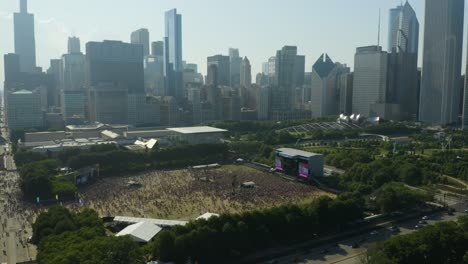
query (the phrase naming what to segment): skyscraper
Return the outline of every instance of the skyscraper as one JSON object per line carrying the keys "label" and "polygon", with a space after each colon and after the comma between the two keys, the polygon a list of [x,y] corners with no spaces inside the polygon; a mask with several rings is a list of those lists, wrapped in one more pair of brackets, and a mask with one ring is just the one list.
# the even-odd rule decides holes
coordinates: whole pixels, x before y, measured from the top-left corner
{"label": "skyscraper", "polygon": [[[278,111],[290,111],[294,103],[294,98],[293,93],[296,88],[302,86],[304,81],[305,67],[305,57],[297,55],[297,46],[284,46],[282,49],[277,51],[274,61],[275,61],[274,73],[270,82],[273,87],[271,97],[272,102],[271,105],[271,109]],[[270,70],[270,74],[272,74],[272,70]],[[272,57],[270,60],[273,61]]]}
{"label": "skyscraper", "polygon": [[212,64],[217,66],[217,77],[218,85],[225,86],[230,86],[230,58],[229,56],[219,55],[215,55],[207,58],[207,65],[208,69],[207,72],[210,72],[209,68]]}
{"label": "skyscraper", "polygon": [[419,37],[419,23],[415,11],[407,1],[404,5],[390,10],[390,19],[394,19],[389,26],[389,45],[388,86],[387,103],[392,103],[399,106],[400,112],[394,118],[410,120],[415,120],[417,113],[418,89],[417,84],[418,72],[417,68]]}
{"label": "skyscraper", "polygon": [[183,71],[182,58],[182,18],[180,14],[177,14],[177,9],[173,9],[165,12],[165,37],[167,38],[165,42],[167,54],[165,54],[166,58],[166,64],[172,64],[172,68],[174,71],[181,72]]}
{"label": "skyscraper", "polygon": [[252,83],[251,66],[250,62],[246,56],[242,61],[240,65],[240,83],[241,87],[248,88],[250,87]]}
{"label": "skyscraper", "polygon": [[81,52],[80,39],[76,37],[69,37],[68,40],[68,54],[81,54]]}
{"label": "skyscraper", "polygon": [[118,41],[112,41],[106,40],[102,42],[88,42],[86,45],[86,74],[87,78],[86,87],[98,86],[101,83],[111,83],[124,89],[128,89],[129,93],[144,93],[144,87],[143,54],[143,47],[140,45],[131,44]]}
{"label": "skyscraper", "polygon": [[353,73],[347,73],[339,76],[338,83],[338,89],[340,93],[340,105],[339,112],[346,115],[351,115],[352,113],[352,108],[353,86]]}
{"label": "skyscraper", "polygon": [[85,86],[86,66],[86,55],[79,53],[73,53],[69,54],[64,54],[62,57],[61,69],[60,74],[60,89],[67,91],[83,91]]}
{"label": "skyscraper", "polygon": [[237,49],[231,48],[229,49],[230,69],[230,86],[233,87],[238,87],[240,84],[240,70],[242,59],[239,54],[239,50]]}
{"label": "skyscraper", "polygon": [[19,55],[20,59],[20,64],[21,72],[27,72],[31,73],[36,71],[36,63],[35,42],[34,19],[34,15],[28,13],[27,6],[27,0],[20,0],[20,13],[14,13],[14,31],[15,53]]}
{"label": "skyscraper", "polygon": [[177,14],[176,8],[165,12],[165,27],[164,50],[164,63],[165,85],[165,96],[174,96],[177,100],[181,100],[183,96],[183,87],[182,74],[183,70],[182,57],[182,18],[180,14]]}
{"label": "skyscraper", "polygon": [[164,55],[164,42],[162,41],[156,41],[151,43],[151,55],[155,56],[159,56],[163,57]]}
{"label": "skyscraper", "polygon": [[464,91],[463,95],[464,95],[463,101],[462,112],[462,128],[466,130],[467,128],[468,130],[468,76],[468,62],[467,60],[466,65],[465,81],[464,86]]}
{"label": "skyscraper", "polygon": [[13,92],[6,92],[5,96],[6,110],[6,119],[9,129],[12,130],[22,128],[39,128],[44,126],[44,121],[41,103],[41,93],[39,88],[32,91],[26,90],[21,90]]}
{"label": "skyscraper", "polygon": [[425,22],[424,43],[422,80],[420,96],[419,120],[425,122],[436,124],[445,125],[457,122],[459,105],[461,68],[463,36],[464,14],[464,0],[426,0],[425,11]]}
{"label": "skyscraper", "polygon": [[131,33],[131,42],[132,44],[136,44],[143,45],[143,52],[144,56],[145,56],[149,55],[150,51],[150,46],[149,33],[148,29],[144,28],[141,28]]}
{"label": "skyscraper", "polygon": [[341,65],[342,64],[335,64],[327,54],[322,54],[312,67],[311,86],[311,103],[312,117],[320,117],[339,114],[339,91],[337,86]]}
{"label": "skyscraper", "polygon": [[389,10],[388,34],[388,46],[387,46],[389,53],[395,45],[396,41],[396,34],[398,33],[400,21],[397,17],[398,17],[403,7],[402,5],[398,5],[398,6]]}
{"label": "skyscraper", "polygon": [[4,88],[7,89],[9,88],[9,82],[15,79],[15,77],[21,71],[20,66],[20,59],[18,55],[16,54],[10,53],[4,55],[4,76],[5,80],[4,84]]}
{"label": "skyscraper", "polygon": [[380,46],[369,46],[367,47],[359,47],[356,51],[354,65],[354,71],[352,108],[354,114],[360,114],[367,117],[378,115],[381,113],[372,113],[371,108],[372,104],[380,103],[384,104],[386,102],[387,80],[387,70],[388,56],[387,52],[384,52]]}

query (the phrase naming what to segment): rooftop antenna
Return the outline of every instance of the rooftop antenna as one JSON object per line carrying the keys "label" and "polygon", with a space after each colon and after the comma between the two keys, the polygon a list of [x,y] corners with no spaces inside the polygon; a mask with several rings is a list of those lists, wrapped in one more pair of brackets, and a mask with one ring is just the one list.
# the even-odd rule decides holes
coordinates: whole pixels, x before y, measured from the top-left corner
{"label": "rooftop antenna", "polygon": [[381,10],[379,7],[379,11],[378,26],[378,39],[377,46],[380,46],[380,32],[381,24],[380,26],[381,22]]}

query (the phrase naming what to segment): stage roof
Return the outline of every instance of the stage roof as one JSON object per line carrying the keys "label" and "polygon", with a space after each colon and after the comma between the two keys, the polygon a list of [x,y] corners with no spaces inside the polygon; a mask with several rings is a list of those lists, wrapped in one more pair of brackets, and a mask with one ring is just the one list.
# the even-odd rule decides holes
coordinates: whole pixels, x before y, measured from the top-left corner
{"label": "stage roof", "polygon": [[318,156],[324,156],[321,154],[313,153],[304,151],[302,150],[287,148],[281,148],[277,149],[277,151],[280,156],[291,157],[291,158],[298,157],[303,157],[308,158]]}

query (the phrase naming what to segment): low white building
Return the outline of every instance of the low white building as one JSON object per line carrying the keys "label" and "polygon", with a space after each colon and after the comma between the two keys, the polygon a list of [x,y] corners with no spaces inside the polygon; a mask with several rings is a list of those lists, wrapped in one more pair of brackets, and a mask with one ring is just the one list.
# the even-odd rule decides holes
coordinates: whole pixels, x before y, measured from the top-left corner
{"label": "low white building", "polygon": [[190,144],[208,144],[219,143],[224,138],[224,134],[228,131],[226,130],[213,127],[203,126],[197,127],[187,127],[171,128],[167,128],[167,130],[175,132],[175,137],[176,135],[178,141],[183,142]]}
{"label": "low white building", "polygon": [[133,241],[141,243],[147,243],[151,241],[162,229],[162,228],[152,223],[146,222],[139,222],[128,226],[117,234],[116,235],[117,237],[122,236],[126,236],[126,235],[130,236]]}

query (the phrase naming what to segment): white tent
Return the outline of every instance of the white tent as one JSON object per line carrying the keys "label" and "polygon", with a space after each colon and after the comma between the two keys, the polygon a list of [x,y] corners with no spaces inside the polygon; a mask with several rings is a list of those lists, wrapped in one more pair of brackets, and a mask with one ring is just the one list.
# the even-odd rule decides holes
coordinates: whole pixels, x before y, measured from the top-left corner
{"label": "white tent", "polygon": [[138,242],[146,243],[150,242],[152,238],[162,230],[163,229],[154,224],[147,222],[138,222],[140,223],[133,224],[127,227],[118,233],[116,236],[122,236],[129,235],[132,239],[133,241]]}
{"label": "white tent", "polygon": [[203,219],[207,220],[212,217],[217,217],[221,216],[219,214],[211,213],[206,213],[196,218],[196,220]]}

